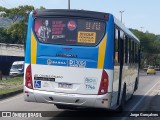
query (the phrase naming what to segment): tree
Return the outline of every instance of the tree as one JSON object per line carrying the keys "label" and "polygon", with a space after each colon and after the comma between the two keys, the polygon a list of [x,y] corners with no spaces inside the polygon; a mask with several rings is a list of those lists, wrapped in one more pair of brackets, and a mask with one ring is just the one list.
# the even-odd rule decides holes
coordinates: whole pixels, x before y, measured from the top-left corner
{"label": "tree", "polygon": [[28,19],[28,13],[30,13],[33,9],[34,11],[34,7],[32,6],[24,5],[26,6],[19,6],[15,8],[11,8],[9,9],[4,7],[0,7],[1,16],[4,17],[6,17],[12,20],[13,24],[15,22],[23,21],[27,21]]}
{"label": "tree", "polygon": [[42,10],[47,9],[42,6],[40,6],[40,10]]}
{"label": "tree", "polygon": [[34,11],[34,7],[32,6],[24,5],[26,6],[19,6],[15,8],[7,9],[9,8],[0,7],[1,16],[4,17],[11,19],[12,23],[10,27],[6,28],[5,31],[8,36],[9,34],[11,39],[12,38],[9,43],[13,43],[15,42],[17,44],[23,44],[25,43],[25,39],[27,28],[27,24],[26,24],[28,20],[28,15],[33,9]]}
{"label": "tree", "polygon": [[160,44],[160,36],[158,35],[157,35],[147,32],[144,33],[137,30],[131,29],[130,29],[139,39],[141,41],[142,55],[142,59],[141,57],[142,64],[145,64],[146,62],[146,65],[160,65],[160,46],[159,48]]}
{"label": "tree", "polygon": [[[17,41],[14,41],[16,44],[24,44],[25,43],[25,39],[26,35],[27,25],[22,22],[17,22],[13,24],[11,26],[5,30],[7,34],[8,34],[12,37],[10,38],[14,38],[11,40],[17,39],[15,40]],[[11,43],[12,42],[13,42],[12,40]]]}

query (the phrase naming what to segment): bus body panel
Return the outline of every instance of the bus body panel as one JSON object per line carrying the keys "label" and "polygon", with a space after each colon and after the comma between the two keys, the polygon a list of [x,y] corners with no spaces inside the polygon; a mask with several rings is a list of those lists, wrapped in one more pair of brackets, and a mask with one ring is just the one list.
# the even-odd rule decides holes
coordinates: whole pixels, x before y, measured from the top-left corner
{"label": "bus body panel", "polygon": [[25,101],[34,102],[44,103],[48,103],[58,105],[68,105],[81,108],[91,107],[91,108],[95,107],[96,108],[104,108],[111,109],[110,107],[111,97],[111,93],[109,93],[102,95],[89,95],[73,94],[59,93],[55,92],[51,92],[35,90],[27,89],[29,88],[24,87],[24,90],[29,92],[27,93],[25,93],[24,96]]}
{"label": "bus body panel", "polygon": [[[130,98],[134,91],[134,88],[135,82],[138,76],[138,67],[136,64],[134,67],[130,65],[124,65],[123,68],[122,79],[123,80],[122,83],[123,86],[125,82],[126,84],[126,100],[128,100]],[[123,91],[123,87],[122,86],[121,91]]]}
{"label": "bus body panel", "polygon": [[[98,49],[97,47],[90,47],[92,48],[84,47],[68,46],[59,46],[55,45],[45,44],[38,43],[37,54],[37,59],[36,63],[38,64],[47,65],[47,64],[55,66],[61,66],[72,67],[89,68],[97,68]],[[47,51],[49,52],[46,52]],[[49,63],[50,62],[52,63]]]}
{"label": "bus body panel", "polygon": [[[85,90],[85,82],[84,84],[84,88],[82,89],[83,93],[84,94],[80,94],[71,90],[61,89],[57,88],[57,92],[56,90],[52,91],[53,89],[52,85],[53,83],[51,82],[45,83],[44,84],[42,80],[41,85],[43,88],[43,90],[46,86],[49,90],[49,87],[51,91],[41,90],[40,90],[37,88],[33,90],[29,89],[26,87],[24,87],[24,91],[27,91],[27,93],[24,93],[24,97],[25,101],[33,102],[48,103],[56,104],[61,105],[70,105],[74,107],[81,107],[83,108],[88,107],[103,108],[107,109],[111,109],[111,93],[112,87],[109,87],[108,89],[108,93],[107,93],[103,95],[92,94],[92,93],[88,95],[87,92],[91,91],[94,92],[91,90]],[[108,74],[110,80],[114,79],[113,78],[113,71],[111,70],[105,70]],[[96,70],[97,69],[93,69],[89,68],[88,70],[89,70],[92,72]],[[109,83],[110,85],[108,86],[112,86],[112,81],[110,81]],[[75,69],[83,69],[81,68],[72,68]],[[28,65],[29,64],[24,65],[27,67]],[[35,65],[31,65],[35,67],[36,67]],[[39,66],[37,66],[37,69],[38,69]],[[43,68],[45,69],[44,65]],[[57,67],[56,67],[56,68],[60,69]],[[64,66],[65,70],[67,67],[65,68]],[[50,74],[48,73],[47,73],[48,75]],[[35,82],[35,80],[32,81]],[[78,101],[78,102],[75,101],[79,100]],[[51,66],[54,67],[56,66]],[[44,70],[43,73],[44,75]],[[46,67],[48,67],[47,65]],[[71,77],[70,75],[69,77]],[[34,75],[34,72],[33,73]],[[33,78],[34,80],[34,77]],[[79,90],[80,92],[80,89]]]}
{"label": "bus body panel", "polygon": [[[34,36],[33,32],[32,34],[31,41],[32,41],[31,48],[31,60],[32,76],[33,84],[34,84],[36,80],[37,84],[39,81],[39,84],[44,83],[45,80],[41,80],[44,79],[48,79],[40,76],[52,76],[57,77],[54,75],[61,76],[59,75],[65,76],[64,79],[58,80],[57,82],[56,77],[54,83],[52,83],[52,87],[50,89],[49,87],[41,88],[41,86],[37,87],[36,88],[39,88],[39,90],[54,91],[60,92],[65,90],[63,89],[58,89],[58,86],[69,86],[73,87],[73,90],[69,90],[68,92],[71,92],[81,94],[98,94],[99,86],[101,81],[102,69],[97,69],[97,67],[99,68],[103,68],[104,61],[105,55],[104,57],[105,51],[103,48],[104,44],[106,44],[106,36],[98,48],[97,47],[93,48],[87,48],[85,47],[77,48],[82,49],[78,52],[77,53],[78,50],[72,46],[71,49],[72,54],[75,54],[75,50],[77,52],[76,56],[80,56],[81,57],[77,58],[56,57],[57,54],[66,54],[66,51],[62,49],[64,48],[62,46],[46,45],[45,47],[39,48],[39,44]],[[94,82],[91,84],[86,84],[84,83],[88,80]],[[52,51],[45,53],[48,55],[44,56],[43,51]],[[85,91],[84,86],[88,88],[85,89],[92,89],[86,92]],[[101,51],[98,49],[100,48],[103,50],[101,55]],[[85,51],[91,54],[84,54]],[[86,69],[88,68],[96,68],[94,69]],[[91,58],[90,60],[88,57],[89,55]],[[67,54],[71,54],[68,52],[67,50]],[[67,89],[64,91],[67,92]],[[47,83],[45,82],[45,84],[49,84]],[[36,79],[34,78],[37,77]]]}
{"label": "bus body panel", "polygon": [[[104,70],[108,73],[109,81],[108,93],[107,93],[103,95],[97,95],[98,89],[97,89],[94,90],[86,88],[85,77],[88,71],[92,77],[99,75],[97,74],[98,72],[100,77],[102,73],[102,70],[87,68],[82,68],[68,67],[56,66],[38,65],[32,65],[32,80],[34,84],[33,85],[34,87],[37,85],[35,85],[37,81],[35,80],[34,79],[34,75],[38,73],[39,74],[43,75],[46,73],[39,70],[42,66],[44,70],[47,69],[46,74],[46,75],[50,76],[52,75],[55,77],[59,77],[57,78],[55,79],[55,82],[49,81],[41,81],[41,88],[35,88],[33,90],[29,89],[26,87],[24,87],[24,91],[28,91],[25,93],[24,92],[24,97],[25,101],[33,102],[48,103],[66,105],[70,105],[76,107],[89,107],[102,108],[111,109],[112,83],[113,75],[113,70]],[[64,82],[64,78],[71,78],[75,76],[76,76],[78,70],[78,75],[79,76],[77,80],[79,80],[80,83],[77,82],[79,81],[75,81],[72,79],[70,80],[71,84],[73,82],[75,86],[72,87],[76,89],[68,89],[58,88],[58,80],[61,84],[62,78],[61,76],[64,74],[63,78],[63,82]],[[65,71],[67,71],[68,70],[72,72],[74,76],[67,75]],[[56,70],[56,73],[61,72],[60,77],[58,74],[53,74]],[[82,78],[83,83],[82,84],[80,80],[81,76]],[[95,80],[95,78],[89,78],[91,81],[91,79]],[[25,68],[27,68],[28,64],[27,65],[26,63]],[[74,102],[78,100],[79,102],[76,103]],[[82,72],[86,74],[82,74],[79,72]],[[92,85],[94,84],[90,83],[88,84]],[[98,86],[100,85],[97,85],[98,88],[100,88]],[[51,99],[52,97],[53,99],[53,100]],[[57,83],[56,80],[56,79],[57,79]],[[81,86],[81,90],[80,88]]]}
{"label": "bus body panel", "polygon": [[[57,66],[41,65],[37,64],[33,64],[31,65],[32,69],[32,79],[34,83],[34,85],[33,83],[34,89],[45,91],[54,92],[72,93],[83,94],[98,94],[99,87],[101,79],[102,71],[103,70],[97,69],[83,68],[69,67]],[[42,69],[43,67],[43,71]]]}
{"label": "bus body panel", "polygon": [[31,63],[31,57],[30,59],[31,55],[31,35],[33,23],[33,19],[32,14],[34,13],[31,12],[29,16],[28,24],[29,23],[28,25],[27,36],[26,40],[27,38],[26,43],[25,59],[25,63]]}
{"label": "bus body panel", "polygon": [[113,15],[109,14],[109,19],[106,23],[106,31],[108,35],[107,38],[107,45],[106,49],[105,58],[104,69],[108,69],[113,70],[114,68],[114,53],[113,55],[114,51],[114,20]]}

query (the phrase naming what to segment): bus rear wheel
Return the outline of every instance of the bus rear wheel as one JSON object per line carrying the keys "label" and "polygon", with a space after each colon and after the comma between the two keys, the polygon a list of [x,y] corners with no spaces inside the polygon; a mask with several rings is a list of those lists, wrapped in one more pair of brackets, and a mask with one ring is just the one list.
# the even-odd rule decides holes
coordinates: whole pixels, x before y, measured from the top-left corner
{"label": "bus rear wheel", "polygon": [[59,105],[59,104],[55,106],[59,109],[64,109],[73,110],[77,110],[77,108],[73,106],[63,105]]}
{"label": "bus rear wheel", "polygon": [[137,77],[135,83],[134,87],[134,91],[136,91],[138,88],[138,79]]}
{"label": "bus rear wheel", "polygon": [[121,112],[125,111],[124,110],[124,108],[126,100],[126,83],[123,88],[122,96],[120,106],[118,107],[118,111]]}

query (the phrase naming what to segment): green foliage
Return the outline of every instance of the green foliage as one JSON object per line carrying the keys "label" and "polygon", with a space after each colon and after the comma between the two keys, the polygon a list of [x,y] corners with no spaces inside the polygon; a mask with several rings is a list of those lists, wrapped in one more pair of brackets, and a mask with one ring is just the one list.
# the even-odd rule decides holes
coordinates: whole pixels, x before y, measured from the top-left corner
{"label": "green foliage", "polygon": [[0,32],[0,36],[3,36],[1,37],[3,38],[0,37],[0,42],[7,43],[20,44],[24,44],[25,42],[26,33],[27,29],[27,24],[26,24],[27,22],[29,13],[33,10],[34,10],[34,7],[32,6],[24,5],[26,6],[21,6],[14,8],[9,9],[2,7],[0,7],[0,12],[2,12],[1,17],[5,17],[11,20],[12,22],[11,26],[1,31]]}
{"label": "green foliage", "polygon": [[13,24],[15,22],[23,21],[27,22],[28,17],[28,13],[30,13],[33,9],[34,11],[34,7],[32,6],[24,5],[26,6],[19,6],[15,8],[8,9],[3,7],[0,7],[0,12],[2,12],[1,16],[6,17],[12,20]]}
{"label": "green foliage", "polygon": [[[27,25],[28,17],[30,12],[35,9],[33,6],[30,6],[26,5],[24,6],[19,6],[15,8],[10,8],[10,9],[3,7],[0,6],[0,13],[1,11],[0,17],[7,18],[12,22],[10,26],[9,27],[4,29],[5,28],[0,28],[0,42],[3,43],[20,44],[25,44],[25,40],[27,29]],[[42,5],[39,9],[45,9]]]}
{"label": "green foliage", "polygon": [[21,90],[22,90],[23,82],[23,77],[13,77],[15,78],[10,78],[6,80],[0,80],[0,87],[1,85],[0,91],[0,95],[3,94],[4,94],[16,91]]}
{"label": "green foliage", "polygon": [[45,8],[42,6],[40,6],[40,10],[44,10]]}
{"label": "green foliage", "polygon": [[6,29],[6,33],[10,35],[11,38],[14,38],[14,41],[16,38],[16,44],[24,44],[26,34],[27,26],[28,25],[24,24],[21,20],[21,22],[17,22],[12,24],[10,27]]}
{"label": "green foliage", "polygon": [[159,66],[160,64],[160,35],[156,35],[152,33],[147,32],[145,33],[138,31],[139,30],[130,29],[139,39],[141,41],[142,55],[141,59],[142,63],[141,62],[142,66],[142,67],[146,65],[150,65]]}
{"label": "green foliage", "polygon": [[0,84],[14,85],[22,85],[23,83],[23,77],[12,77],[14,78],[9,78],[6,80],[0,80]]}

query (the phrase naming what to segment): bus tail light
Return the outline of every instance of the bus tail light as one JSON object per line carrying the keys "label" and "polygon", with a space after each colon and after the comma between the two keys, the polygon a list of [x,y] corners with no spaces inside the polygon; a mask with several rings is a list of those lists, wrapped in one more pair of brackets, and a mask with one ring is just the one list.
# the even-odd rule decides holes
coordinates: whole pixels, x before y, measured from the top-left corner
{"label": "bus tail light", "polygon": [[33,15],[37,15],[37,11],[35,11],[34,10]]}
{"label": "bus tail light", "polygon": [[108,92],[108,86],[109,84],[108,75],[104,69],[103,71],[101,81],[99,89],[98,95],[100,95],[104,94]]}
{"label": "bus tail light", "polygon": [[104,15],[105,20],[108,20],[109,19],[109,15],[107,14]]}
{"label": "bus tail light", "polygon": [[26,70],[25,77],[25,86],[31,89],[33,89],[32,78],[31,65],[29,65]]}

